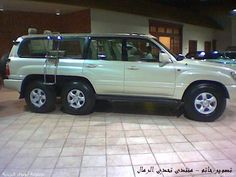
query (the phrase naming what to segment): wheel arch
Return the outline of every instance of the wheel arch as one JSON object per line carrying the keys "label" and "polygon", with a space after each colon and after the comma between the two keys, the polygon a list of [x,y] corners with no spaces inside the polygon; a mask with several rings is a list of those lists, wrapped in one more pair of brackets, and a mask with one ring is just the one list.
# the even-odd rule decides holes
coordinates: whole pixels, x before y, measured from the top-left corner
{"label": "wheel arch", "polygon": [[[64,76],[58,75],[57,78],[57,82],[55,86],[57,93],[60,93],[62,88],[66,83],[71,82],[82,82],[86,83],[90,85],[94,92],[95,93],[96,93],[95,89],[91,83],[87,78],[80,76]],[[24,98],[25,96],[25,92],[27,85],[33,81],[42,81],[43,83],[44,77],[43,75],[29,75],[25,77],[22,83],[21,88],[20,94],[20,98]],[[52,75],[48,75],[47,78],[47,80],[49,80],[53,79],[54,76]]]}
{"label": "wheel arch", "polygon": [[192,89],[194,87],[201,84],[204,85],[204,84],[207,85],[211,85],[218,88],[219,89],[223,91],[225,98],[230,98],[227,88],[221,83],[216,81],[202,80],[197,80],[199,81],[195,81],[190,84],[186,89],[184,92],[183,96],[182,97],[182,101],[183,101],[185,96],[187,95],[188,91]]}

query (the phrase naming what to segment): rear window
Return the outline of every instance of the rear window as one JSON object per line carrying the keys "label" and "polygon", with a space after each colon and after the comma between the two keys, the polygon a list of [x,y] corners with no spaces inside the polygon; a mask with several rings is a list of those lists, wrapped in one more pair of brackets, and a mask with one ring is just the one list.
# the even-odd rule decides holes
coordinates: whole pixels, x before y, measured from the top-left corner
{"label": "rear window", "polygon": [[85,38],[66,38],[59,40],[49,40],[46,38],[33,38],[31,39],[26,39],[20,44],[18,52],[19,57],[24,58],[45,58],[46,55],[48,51],[53,50],[57,50],[57,49],[65,51],[65,58],[82,58],[83,54]]}

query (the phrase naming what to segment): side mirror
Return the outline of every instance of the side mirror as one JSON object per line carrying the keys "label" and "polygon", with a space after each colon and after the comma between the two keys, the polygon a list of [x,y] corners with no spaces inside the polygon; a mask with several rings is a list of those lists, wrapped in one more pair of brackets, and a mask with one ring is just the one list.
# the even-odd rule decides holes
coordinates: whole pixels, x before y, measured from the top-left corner
{"label": "side mirror", "polygon": [[106,55],[107,54],[100,53],[102,54],[98,54],[98,59],[105,60],[107,58]]}
{"label": "side mirror", "polygon": [[168,54],[166,53],[160,52],[159,58],[159,62],[164,65],[168,63],[170,63],[170,58]]}
{"label": "side mirror", "polygon": [[46,55],[46,58],[52,60],[57,60],[64,57],[65,55],[65,51],[59,50],[50,50],[52,51],[48,51]]}
{"label": "side mirror", "polygon": [[186,58],[185,57],[185,56],[181,54],[178,54],[178,56],[176,58],[177,61],[181,61]]}

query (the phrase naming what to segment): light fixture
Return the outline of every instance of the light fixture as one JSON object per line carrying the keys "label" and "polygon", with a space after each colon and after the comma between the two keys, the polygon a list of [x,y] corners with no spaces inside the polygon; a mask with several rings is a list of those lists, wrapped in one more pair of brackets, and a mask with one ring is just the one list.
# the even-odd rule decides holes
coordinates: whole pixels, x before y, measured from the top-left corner
{"label": "light fixture", "polygon": [[233,8],[230,12],[231,15],[235,16],[236,14],[236,7],[234,10]]}
{"label": "light fixture", "polygon": [[57,17],[58,16],[61,15],[60,10],[57,9],[56,12]]}
{"label": "light fixture", "polygon": [[1,12],[4,11],[3,5],[0,5],[0,10]]}

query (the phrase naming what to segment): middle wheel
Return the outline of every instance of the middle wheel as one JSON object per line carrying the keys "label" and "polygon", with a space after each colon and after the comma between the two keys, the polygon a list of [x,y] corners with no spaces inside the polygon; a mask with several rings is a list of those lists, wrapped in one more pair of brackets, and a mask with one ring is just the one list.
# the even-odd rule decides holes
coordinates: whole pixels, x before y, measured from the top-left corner
{"label": "middle wheel", "polygon": [[95,95],[94,91],[89,84],[84,83],[80,82],[71,82],[73,83],[69,83],[67,86],[63,88],[62,93],[62,110],[67,113],[77,115],[90,114],[93,109],[95,102]]}

